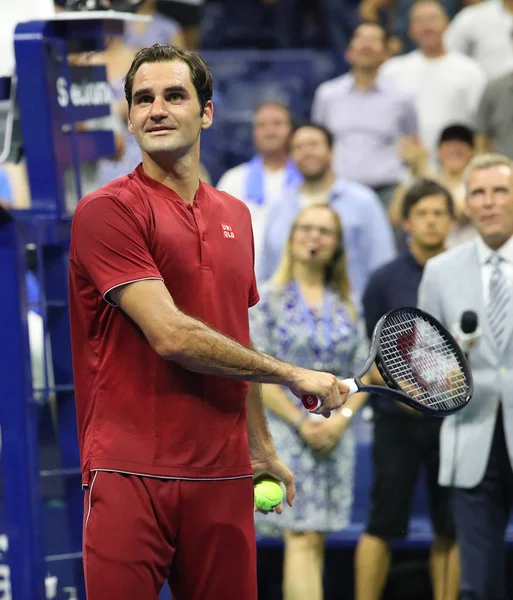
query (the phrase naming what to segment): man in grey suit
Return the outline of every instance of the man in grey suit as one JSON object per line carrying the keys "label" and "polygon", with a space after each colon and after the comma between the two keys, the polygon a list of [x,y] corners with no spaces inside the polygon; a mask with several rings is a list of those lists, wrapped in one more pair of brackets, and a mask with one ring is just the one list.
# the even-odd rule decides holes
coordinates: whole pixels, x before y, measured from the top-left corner
{"label": "man in grey suit", "polygon": [[465,180],[469,213],[479,233],[479,237],[429,260],[425,268],[419,291],[419,307],[437,317],[448,329],[459,323],[463,312],[470,310],[477,314],[482,335],[469,354],[475,385],[474,395],[468,406],[458,413],[445,419],[441,433],[440,485],[453,487],[453,507],[457,538],[461,555],[461,579],[460,588],[462,600],[502,600],[506,598],[504,570],[505,562],[504,537],[513,500],[513,319],[513,162],[503,155],[485,154],[476,157],[468,164]]}

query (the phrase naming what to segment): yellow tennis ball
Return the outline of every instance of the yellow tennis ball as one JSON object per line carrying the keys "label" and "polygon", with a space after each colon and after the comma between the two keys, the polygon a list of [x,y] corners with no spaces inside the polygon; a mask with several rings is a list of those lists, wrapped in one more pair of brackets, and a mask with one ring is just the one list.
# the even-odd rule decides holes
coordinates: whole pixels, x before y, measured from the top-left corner
{"label": "yellow tennis ball", "polygon": [[254,487],[254,491],[255,503],[258,508],[265,511],[269,511],[279,505],[283,499],[283,490],[279,483],[271,480],[265,480],[265,479],[258,482]]}

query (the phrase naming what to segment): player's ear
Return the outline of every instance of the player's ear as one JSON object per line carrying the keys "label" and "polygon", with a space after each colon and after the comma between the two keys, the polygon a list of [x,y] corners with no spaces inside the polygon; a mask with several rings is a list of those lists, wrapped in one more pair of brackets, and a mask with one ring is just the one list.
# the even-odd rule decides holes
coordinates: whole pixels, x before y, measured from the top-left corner
{"label": "player's ear", "polygon": [[128,131],[132,134],[134,134],[134,130],[133,125],[129,116],[127,121],[128,127]]}
{"label": "player's ear", "polygon": [[205,105],[202,116],[202,123],[201,125],[202,129],[207,129],[211,126],[213,121],[214,111],[213,103],[209,100]]}

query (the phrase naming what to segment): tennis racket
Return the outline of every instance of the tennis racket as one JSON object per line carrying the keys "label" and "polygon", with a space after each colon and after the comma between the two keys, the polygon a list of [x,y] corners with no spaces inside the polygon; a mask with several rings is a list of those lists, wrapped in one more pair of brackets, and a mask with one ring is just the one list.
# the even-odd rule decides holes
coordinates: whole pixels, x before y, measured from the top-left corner
{"label": "tennis racket", "polygon": [[[389,397],[399,401],[421,412],[442,417],[454,413],[468,404],[473,394],[473,382],[470,369],[461,349],[450,333],[434,317],[414,307],[402,307],[386,313],[378,322],[374,328],[369,356],[359,375],[352,379],[342,380],[350,388],[349,395],[359,392],[367,392]],[[375,362],[386,386],[366,385],[360,380],[372,367]],[[305,408],[313,412],[321,406],[321,400],[314,395],[305,395],[301,398]]]}

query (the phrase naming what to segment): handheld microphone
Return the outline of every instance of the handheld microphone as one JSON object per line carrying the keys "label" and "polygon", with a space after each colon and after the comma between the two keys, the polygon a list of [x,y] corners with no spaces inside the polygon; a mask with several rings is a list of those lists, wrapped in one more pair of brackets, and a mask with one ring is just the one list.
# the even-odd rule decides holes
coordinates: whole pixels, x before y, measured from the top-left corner
{"label": "handheld microphone", "polygon": [[470,351],[478,342],[481,336],[481,331],[478,327],[478,316],[475,311],[465,311],[461,317],[460,323],[453,326],[453,335],[460,346],[467,360]]}

